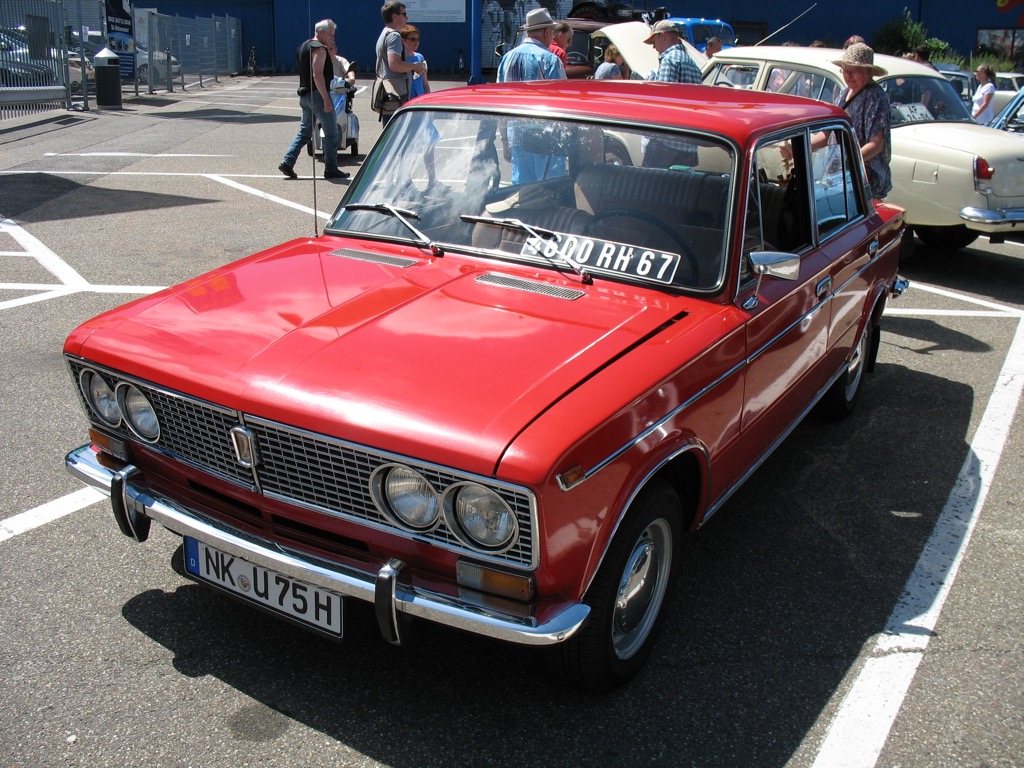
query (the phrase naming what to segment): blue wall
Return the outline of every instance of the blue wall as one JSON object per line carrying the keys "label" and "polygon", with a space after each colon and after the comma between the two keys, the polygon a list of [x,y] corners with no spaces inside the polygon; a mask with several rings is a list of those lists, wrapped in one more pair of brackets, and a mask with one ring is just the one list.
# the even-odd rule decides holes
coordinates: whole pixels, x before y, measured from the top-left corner
{"label": "blue wall", "polygon": [[[153,0],[152,5],[163,14],[189,16],[231,15],[242,19],[242,42],[245,51],[256,45],[260,67],[274,66],[277,72],[295,72],[294,51],[300,43],[312,36],[313,23],[323,18],[331,18],[339,25],[336,38],[341,55],[358,62],[360,75],[367,77],[375,63],[374,45],[383,24],[379,12],[384,0],[310,0],[300,5],[291,0]],[[860,34],[871,42],[872,33],[907,7],[915,20],[922,21],[931,36],[946,40],[960,53],[968,57],[974,47],[978,27],[1024,27],[1024,3],[1016,3],[1016,8],[1000,9],[997,0],[887,0],[817,0],[815,7],[769,41],[775,43],[790,41],[805,45],[817,38],[839,45],[850,34]],[[768,32],[777,30],[811,7],[815,0],[648,0],[651,7],[665,5],[674,15],[707,16],[732,21],[763,22]],[[466,24],[434,23],[418,24],[413,11],[410,21],[420,27],[424,36],[419,49],[429,61],[434,76],[453,70],[457,59],[456,47],[466,48],[465,59],[469,65],[469,11]],[[562,0],[542,0],[549,8],[562,7]],[[540,4],[537,0],[526,0],[527,8]],[[502,5],[511,7],[513,0],[498,0]],[[756,40],[742,40],[750,45]]]}

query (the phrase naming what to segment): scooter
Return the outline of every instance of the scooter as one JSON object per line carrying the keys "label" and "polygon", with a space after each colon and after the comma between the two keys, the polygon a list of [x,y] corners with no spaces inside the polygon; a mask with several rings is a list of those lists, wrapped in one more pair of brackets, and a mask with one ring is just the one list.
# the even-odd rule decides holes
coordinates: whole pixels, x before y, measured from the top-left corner
{"label": "scooter", "polygon": [[[349,147],[353,156],[358,154],[359,121],[353,110],[353,97],[366,88],[356,86],[343,77],[334,77],[331,82],[329,88],[334,105],[339,129],[338,152],[342,152]],[[315,121],[313,135],[313,146],[308,148],[311,153],[322,154],[323,133],[319,121]],[[356,65],[353,61],[348,67],[349,72],[354,71]]]}

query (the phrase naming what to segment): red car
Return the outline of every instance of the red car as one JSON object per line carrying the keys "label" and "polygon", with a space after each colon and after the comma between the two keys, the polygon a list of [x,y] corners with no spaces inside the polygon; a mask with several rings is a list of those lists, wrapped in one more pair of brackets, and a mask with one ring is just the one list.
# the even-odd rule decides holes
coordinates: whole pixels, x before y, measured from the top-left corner
{"label": "red car", "polygon": [[[90,422],[89,443],[67,455],[71,473],[109,494],[120,531],[145,541],[152,520],[182,537],[186,575],[319,631],[341,636],[344,599],[373,602],[382,636],[399,644],[411,618],[432,621],[513,643],[546,646],[555,667],[578,685],[599,691],[628,681],[649,654],[677,572],[681,538],[706,522],[815,405],[838,417],[852,410],[875,358],[885,302],[907,286],[896,275],[904,212],[868,199],[858,149],[845,113],[824,103],[767,93],[650,83],[565,81],[484,86],[431,93],[400,109],[354,178],[323,236],[289,242],[96,317],[71,333],[63,350]],[[810,133],[827,133],[827,147],[811,152]]]}

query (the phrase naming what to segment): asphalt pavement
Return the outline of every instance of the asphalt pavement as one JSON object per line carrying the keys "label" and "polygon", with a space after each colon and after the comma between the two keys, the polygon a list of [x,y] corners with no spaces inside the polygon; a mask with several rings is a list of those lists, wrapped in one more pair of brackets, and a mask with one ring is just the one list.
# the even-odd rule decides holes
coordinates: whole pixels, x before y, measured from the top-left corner
{"label": "asphalt pavement", "polygon": [[[421,624],[410,645],[395,649],[380,639],[370,607],[347,605],[345,639],[337,644],[244,607],[183,578],[171,566],[179,542],[162,529],[140,546],[118,533],[108,506],[65,473],[63,454],[86,441],[86,424],[61,355],[63,339],[77,324],[103,310],[291,238],[315,236],[348,183],[311,179],[323,169],[303,154],[292,182],[276,170],[299,124],[293,78],[236,78],[179,93],[125,98],[120,110],[50,113],[0,122],[0,319],[4,385],[0,399],[0,591],[0,701],[0,764],[7,766],[579,766],[884,766],[889,767],[1024,766],[1024,480],[1024,436],[1019,399],[1024,373],[1024,245],[980,240],[955,255],[919,247],[902,269],[913,285],[885,316],[879,361],[853,416],[838,424],[809,418],[686,547],[684,571],[651,661],[634,683],[603,697],[584,695],[552,680],[535,652]],[[380,132],[365,92],[356,97],[361,152],[368,151]],[[364,155],[343,154],[340,167],[355,172]]]}

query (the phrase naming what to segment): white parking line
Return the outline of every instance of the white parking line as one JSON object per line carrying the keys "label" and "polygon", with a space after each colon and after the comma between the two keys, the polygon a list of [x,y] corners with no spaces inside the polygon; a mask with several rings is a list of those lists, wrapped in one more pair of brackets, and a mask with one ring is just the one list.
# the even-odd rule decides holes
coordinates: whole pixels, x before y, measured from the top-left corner
{"label": "white parking line", "polygon": [[[1015,417],[1024,385],[1024,320],[1020,321],[979,425],[951,493],[889,619],[839,707],[813,763],[813,768],[874,768],[929,643],[982,510]],[[974,303],[991,304],[980,300],[957,297]],[[929,289],[936,293],[951,294],[937,289]]]}
{"label": "white parking line", "polygon": [[0,542],[53,521],[106,498],[104,494],[91,488],[85,488],[4,520],[0,521]]}

